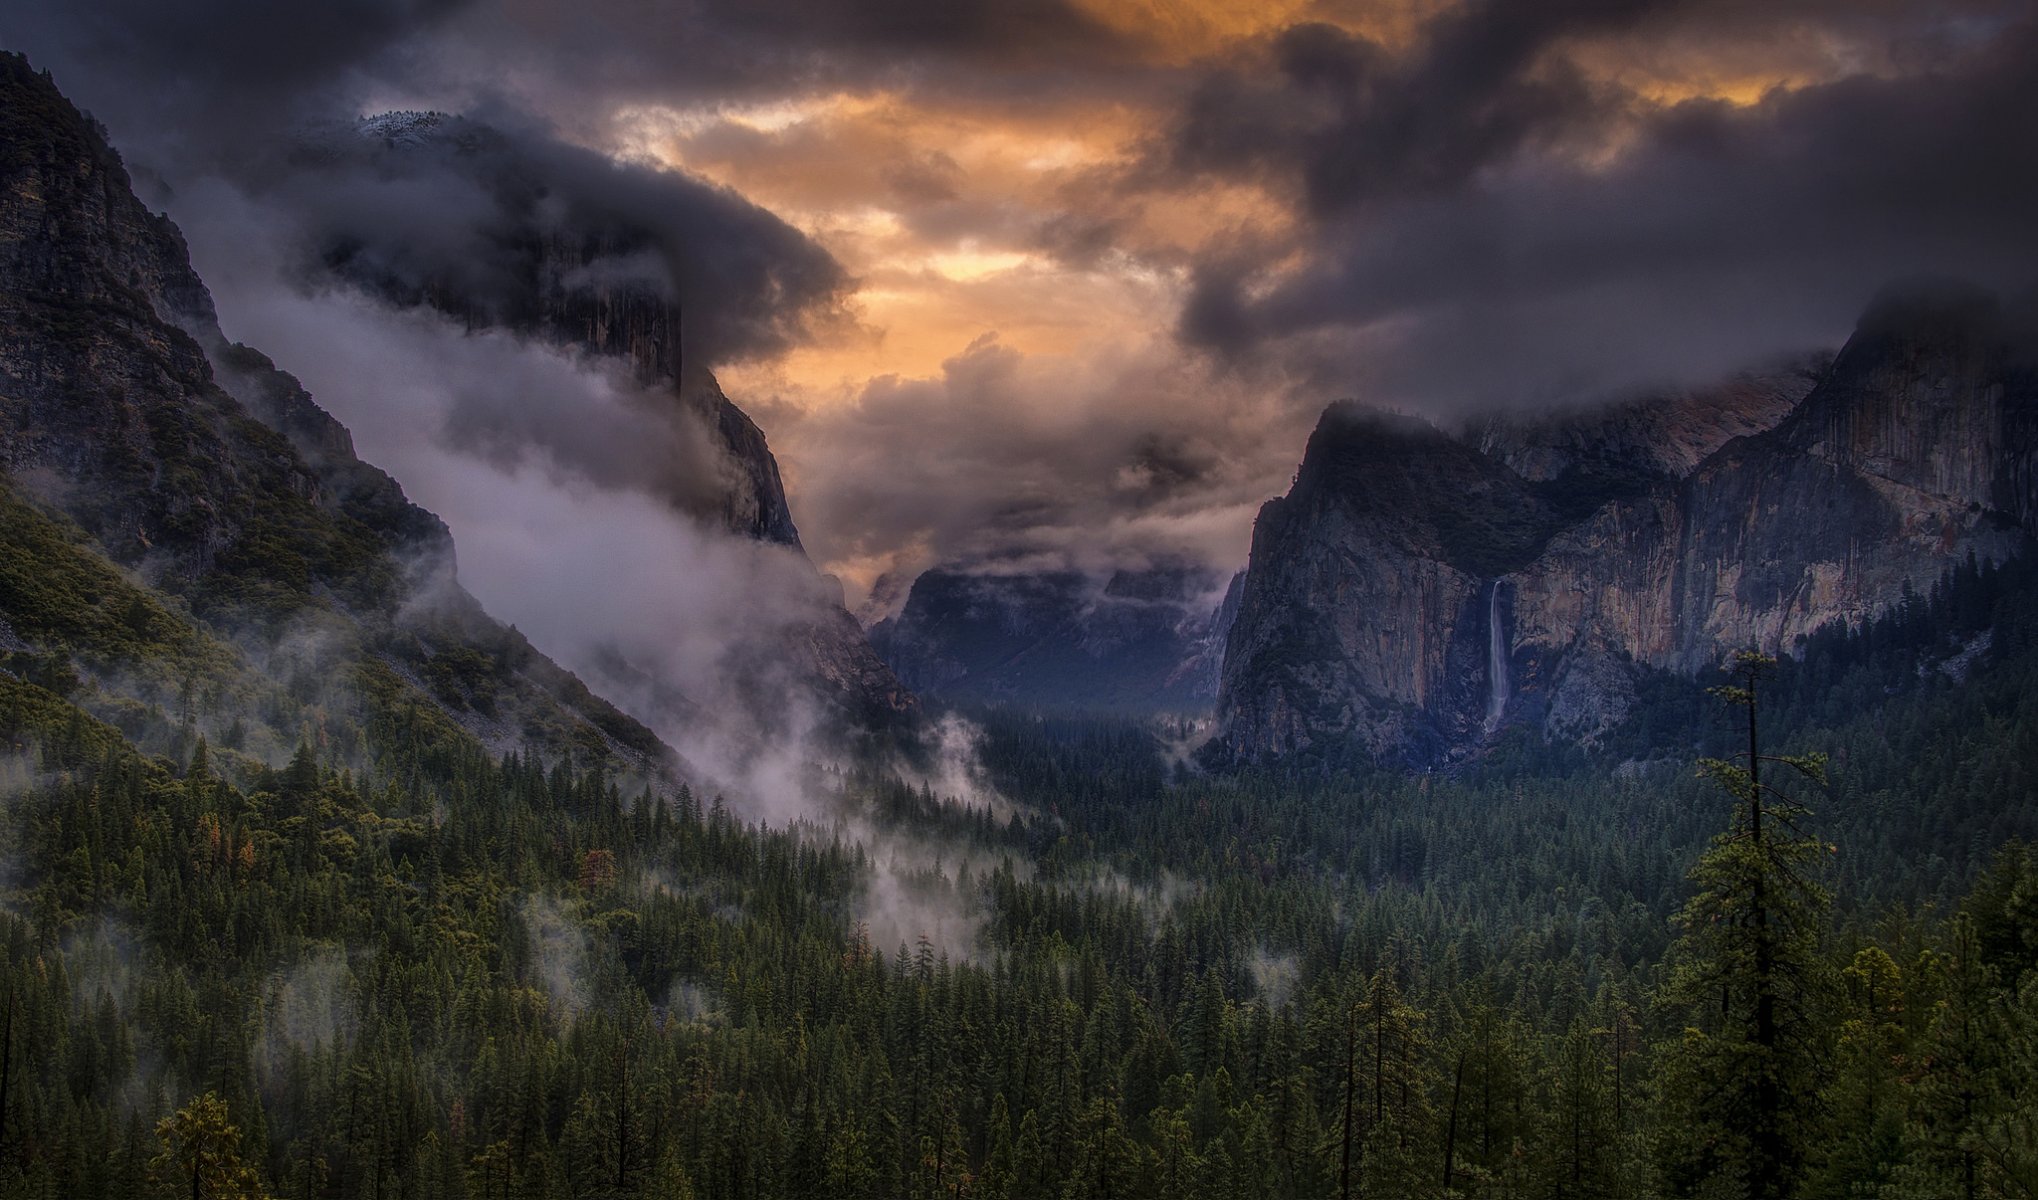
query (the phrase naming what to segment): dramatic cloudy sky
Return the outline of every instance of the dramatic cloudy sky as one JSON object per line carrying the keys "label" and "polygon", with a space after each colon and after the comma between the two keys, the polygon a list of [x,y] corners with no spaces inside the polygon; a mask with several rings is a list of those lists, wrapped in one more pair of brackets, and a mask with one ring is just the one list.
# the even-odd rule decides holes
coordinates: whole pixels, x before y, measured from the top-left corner
{"label": "dramatic cloudy sky", "polygon": [[[264,291],[262,265],[313,219],[463,261],[467,192],[422,182],[354,189],[314,173],[286,148],[319,123],[404,107],[465,112],[506,131],[558,173],[627,199],[700,267],[675,285],[727,391],[761,423],[781,459],[808,551],[857,591],[883,570],[947,559],[1117,564],[1182,553],[1228,567],[1243,560],[1253,510],[1286,486],[1310,424],[1326,402],[1347,395],[1448,417],[1700,379],[1778,352],[1838,343],[1869,294],[1893,276],[1950,271],[2016,290],[2038,278],[2038,27],[2021,0],[780,0],[326,0],[28,0],[0,19],[0,41],[28,52],[99,117],[192,237],[229,329],[342,393],[348,346],[316,347],[322,321],[370,340],[385,315],[304,311]],[[507,422],[523,437],[584,443],[548,454],[602,458],[601,433],[568,418]],[[445,496],[431,459],[391,464],[415,494]],[[470,376],[488,356],[416,353],[419,373],[452,356]],[[616,459],[645,453],[620,432]],[[472,423],[472,400],[445,409]]]}

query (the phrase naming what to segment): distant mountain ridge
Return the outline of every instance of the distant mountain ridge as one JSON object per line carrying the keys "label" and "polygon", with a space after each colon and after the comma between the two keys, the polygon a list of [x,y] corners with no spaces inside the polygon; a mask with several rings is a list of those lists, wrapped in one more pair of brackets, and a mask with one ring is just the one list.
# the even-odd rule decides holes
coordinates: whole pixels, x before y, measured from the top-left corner
{"label": "distant mountain ridge", "polygon": [[1292,491],[1263,507],[1223,669],[1213,759],[1254,762],[1315,753],[1429,764],[1463,754],[1505,726],[1528,724],[1555,739],[1591,741],[1626,715],[1640,670],[1691,674],[1748,645],[1783,654],[1827,622],[1858,622],[1929,586],[1968,554],[1998,562],[2030,545],[2037,511],[2038,379],[2032,368],[2030,314],[1964,284],[1924,281],[1891,288],[1871,306],[1841,354],[1815,375],[1745,376],[1638,411],[1631,407],[1453,435],[1418,421],[1333,405],[1312,437]]}
{"label": "distant mountain ridge", "polygon": [[1201,566],[1178,564],[1115,571],[1101,578],[1077,570],[1018,572],[938,566],[915,578],[897,613],[871,626],[872,643],[907,685],[922,693],[953,701],[1011,704],[1030,708],[1141,713],[1202,713],[1214,702],[1223,637],[1238,591],[1235,577],[1227,601],[1211,603],[1222,576]]}

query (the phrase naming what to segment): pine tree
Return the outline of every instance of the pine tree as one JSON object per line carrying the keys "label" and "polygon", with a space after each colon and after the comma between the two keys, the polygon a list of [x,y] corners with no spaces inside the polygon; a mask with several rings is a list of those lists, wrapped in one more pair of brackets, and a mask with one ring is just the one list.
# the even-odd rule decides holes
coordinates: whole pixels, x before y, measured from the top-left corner
{"label": "pine tree", "polygon": [[1203,1179],[1204,1161],[1197,1153],[1195,1140],[1187,1121],[1179,1111],[1163,1109],[1155,1112],[1151,1120],[1153,1145],[1152,1158],[1146,1173],[1151,1180],[1157,1200],[1188,1200],[1205,1192]]}
{"label": "pine tree", "polygon": [[2005,994],[1985,957],[1975,923],[1964,912],[1954,919],[1950,951],[1938,965],[1944,976],[1942,993],[1918,1054],[1920,1070],[1913,1081],[1909,1119],[1904,1130],[1904,1161],[1894,1174],[1888,1194],[1898,1198],[1948,1197],[1969,1200],[2030,1196],[2038,1186],[2038,1044],[2038,972],[2031,973],[2020,995]]}
{"label": "pine tree", "polygon": [[1440,1182],[1441,1167],[1427,1163],[1433,1117],[1423,1021],[1425,1015],[1405,1002],[1391,970],[1382,966],[1370,977],[1363,997],[1348,1009],[1336,1165],[1337,1193],[1341,1200],[1356,1196],[1410,1196],[1430,1194]]}
{"label": "pine tree", "polygon": [[1835,1076],[1827,1091],[1827,1125],[1804,1192],[1813,1197],[1845,1197],[1879,1189],[1899,1155],[1907,1089],[1902,1074],[1906,1052],[1906,986],[1901,968],[1879,945],[1861,948],[1841,974],[1844,1001],[1835,1050]]}
{"label": "pine tree", "polygon": [[1814,1127],[1814,1108],[1824,1065],[1823,962],[1819,951],[1829,898],[1814,876],[1826,848],[1802,831],[1809,811],[1764,777],[1764,767],[1780,768],[1819,785],[1825,780],[1822,757],[1765,755],[1759,743],[1758,685],[1775,660],[1745,652],[1734,661],[1737,684],[1716,689],[1714,694],[1746,711],[1747,752],[1741,761],[1705,759],[1700,774],[1718,782],[1734,803],[1729,829],[1715,838],[1689,875],[1698,890],[1681,912],[1666,1005],[1685,1027],[1666,1062],[1663,1164],[1672,1188],[1696,1194],[1770,1200],[1795,1194]]}
{"label": "pine tree", "polygon": [[156,1125],[159,1150],[150,1163],[151,1180],[159,1196],[197,1200],[267,1200],[257,1167],[242,1158],[241,1131],[232,1121],[226,1105],[216,1094],[207,1092]]}
{"label": "pine tree", "polygon": [[1572,1200],[1613,1195],[1617,1190],[1620,1164],[1614,1118],[1614,1084],[1611,1058],[1603,1056],[1600,1033],[1582,1013],[1556,1046],[1554,1097],[1542,1142],[1551,1150],[1545,1161],[1546,1189],[1551,1195]]}
{"label": "pine tree", "polygon": [[1017,1163],[1009,1110],[1004,1094],[1000,1092],[994,1098],[989,1119],[989,1146],[984,1166],[978,1181],[978,1193],[994,1200],[1004,1200],[1016,1177]]}
{"label": "pine tree", "polygon": [[1053,1170],[1047,1156],[1038,1118],[1034,1110],[1029,1109],[1021,1119],[1015,1144],[1015,1157],[1018,1167],[1008,1194],[1013,1200],[1035,1196],[1056,1195],[1055,1183],[1059,1173]]}
{"label": "pine tree", "polygon": [[[695,1193],[676,1145],[666,1145],[655,1163],[643,1191],[644,1200],[694,1200]],[[842,1191],[834,1194],[853,1200],[859,1194],[851,1191]]]}

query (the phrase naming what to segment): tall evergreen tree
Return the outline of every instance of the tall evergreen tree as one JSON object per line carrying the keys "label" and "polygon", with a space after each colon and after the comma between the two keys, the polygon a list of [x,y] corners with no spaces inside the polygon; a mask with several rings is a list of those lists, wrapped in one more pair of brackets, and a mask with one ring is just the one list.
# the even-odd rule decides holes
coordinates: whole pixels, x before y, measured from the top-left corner
{"label": "tall evergreen tree", "polygon": [[1825,983],[1821,950],[1829,899],[1817,876],[1827,847],[1805,832],[1808,809],[1770,780],[1780,772],[1820,786],[1826,779],[1821,755],[1765,755],[1760,742],[1760,684],[1776,665],[1772,658],[1745,652],[1734,661],[1734,683],[1715,689],[1715,695],[1745,711],[1746,752],[1735,760],[1705,759],[1699,768],[1734,801],[1728,830],[1716,836],[1689,875],[1697,891],[1680,913],[1665,1006],[1685,1029],[1666,1062],[1663,1164],[1672,1188],[1696,1195],[1773,1200],[1795,1194],[1815,1126],[1814,1113],[1826,1063]]}
{"label": "tall evergreen tree", "polygon": [[211,1092],[199,1096],[156,1126],[159,1149],[149,1168],[158,1196],[180,1200],[267,1200],[257,1167],[243,1157],[241,1130],[233,1122],[225,1102]]}

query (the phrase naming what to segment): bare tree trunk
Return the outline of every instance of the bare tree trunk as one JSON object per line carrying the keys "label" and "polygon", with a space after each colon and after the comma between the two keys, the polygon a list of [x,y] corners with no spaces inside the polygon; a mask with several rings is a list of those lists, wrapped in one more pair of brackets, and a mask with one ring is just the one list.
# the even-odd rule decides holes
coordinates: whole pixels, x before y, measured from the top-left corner
{"label": "bare tree trunk", "polygon": [[1454,1155],[1457,1136],[1462,1085],[1469,1049],[1461,1049],[1456,1065],[1448,1119],[1442,1185],[1445,1192],[1449,1192],[1454,1174]]}
{"label": "bare tree trunk", "polygon": [[1340,1187],[1340,1200],[1350,1200],[1356,1060],[1357,1005],[1348,1012],[1347,1029],[1347,1053],[1342,1123],[1343,1135]]}

